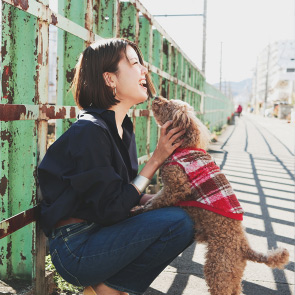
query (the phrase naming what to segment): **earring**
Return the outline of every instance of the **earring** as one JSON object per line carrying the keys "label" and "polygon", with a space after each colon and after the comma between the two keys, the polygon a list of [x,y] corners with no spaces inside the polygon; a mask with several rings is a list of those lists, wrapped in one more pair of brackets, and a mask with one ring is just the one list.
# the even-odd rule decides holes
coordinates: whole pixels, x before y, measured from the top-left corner
{"label": "earring", "polygon": [[113,95],[115,99],[116,96],[116,87],[114,87],[113,90]]}

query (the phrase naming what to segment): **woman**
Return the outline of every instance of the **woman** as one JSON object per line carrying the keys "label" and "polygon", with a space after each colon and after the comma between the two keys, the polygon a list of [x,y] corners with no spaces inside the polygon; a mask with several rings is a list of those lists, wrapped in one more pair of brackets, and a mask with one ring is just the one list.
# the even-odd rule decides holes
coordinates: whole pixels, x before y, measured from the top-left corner
{"label": "woman", "polygon": [[75,285],[89,286],[84,290],[84,294],[117,295],[122,294],[142,294],[163,269],[191,243],[193,238],[193,224],[187,214],[180,208],[167,208],[145,213],[134,217],[129,217],[130,209],[139,204],[144,204],[153,196],[143,193],[157,169],[181,143],[178,139],[185,131],[177,129],[167,130],[170,123],[165,124],[161,129],[160,139],[152,156],[138,176],[137,155],[132,123],[126,114],[131,107],[147,100],[148,96],[153,94],[154,89],[139,50],[134,43],[123,39],[108,39],[94,44],[85,49],[77,63],[73,85],[75,102],[81,110],[77,120],[48,150],[38,170],[43,199],[41,206],[41,222],[44,232],[48,236],[52,261],[60,275],[69,282]]}

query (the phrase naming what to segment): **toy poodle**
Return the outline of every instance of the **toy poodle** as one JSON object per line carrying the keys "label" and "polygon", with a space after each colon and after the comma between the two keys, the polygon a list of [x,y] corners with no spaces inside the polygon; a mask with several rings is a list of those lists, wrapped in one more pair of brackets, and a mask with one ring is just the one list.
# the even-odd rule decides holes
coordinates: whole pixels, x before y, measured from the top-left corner
{"label": "toy poodle", "polygon": [[168,100],[162,97],[157,97],[152,104],[152,110],[157,124],[161,126],[168,121],[173,121],[169,128],[181,127],[187,131],[181,138],[183,142],[165,162],[161,168],[161,176],[163,187],[144,207],[143,212],[169,206],[180,206],[188,212],[195,224],[195,241],[207,243],[206,261],[204,267],[204,275],[211,295],[240,295],[242,291],[241,282],[247,260],[266,264],[272,268],[282,268],[289,262],[289,252],[285,249],[270,250],[267,254],[258,253],[251,248],[242,225],[243,210],[230,184],[213,159],[206,151],[210,141],[210,132],[200,120],[195,116],[194,109],[188,104],[179,100]]}

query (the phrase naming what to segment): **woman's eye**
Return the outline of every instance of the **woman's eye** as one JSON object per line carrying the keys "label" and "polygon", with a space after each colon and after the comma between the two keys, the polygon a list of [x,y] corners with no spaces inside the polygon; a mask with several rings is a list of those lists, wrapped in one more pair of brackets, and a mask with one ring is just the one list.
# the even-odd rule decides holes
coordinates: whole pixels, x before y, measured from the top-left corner
{"label": "woman's eye", "polygon": [[134,64],[138,64],[138,62],[134,62]]}

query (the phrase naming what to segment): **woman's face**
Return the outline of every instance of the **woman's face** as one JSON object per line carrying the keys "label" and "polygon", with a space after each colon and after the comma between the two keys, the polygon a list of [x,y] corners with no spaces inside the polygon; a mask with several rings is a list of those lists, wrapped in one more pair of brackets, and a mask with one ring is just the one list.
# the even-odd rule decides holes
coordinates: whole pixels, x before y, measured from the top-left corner
{"label": "woman's face", "polygon": [[127,59],[124,53],[123,57],[118,64],[118,70],[115,77],[116,89],[116,98],[125,104],[132,106],[145,101],[148,97],[148,94],[146,86],[146,75],[148,72],[147,68],[141,65],[137,54],[135,50],[129,45],[126,48]]}

